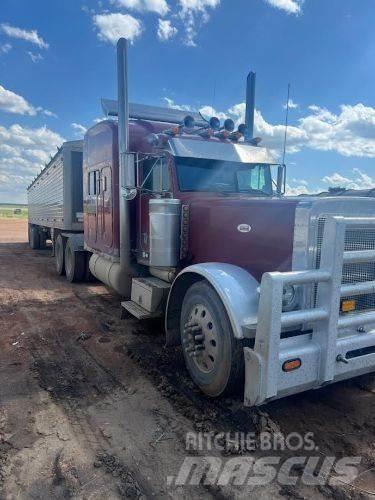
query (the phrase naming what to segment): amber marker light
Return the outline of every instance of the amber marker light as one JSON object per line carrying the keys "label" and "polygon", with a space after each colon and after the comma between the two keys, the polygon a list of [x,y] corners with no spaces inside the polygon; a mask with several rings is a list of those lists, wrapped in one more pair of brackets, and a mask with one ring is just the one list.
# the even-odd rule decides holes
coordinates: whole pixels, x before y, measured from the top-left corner
{"label": "amber marker light", "polygon": [[284,372],[290,372],[300,368],[302,364],[302,363],[301,359],[297,358],[296,359],[288,360],[283,363],[282,368]]}
{"label": "amber marker light", "polygon": [[341,303],[341,311],[344,312],[350,312],[355,310],[356,308],[356,301],[354,300],[343,300]]}

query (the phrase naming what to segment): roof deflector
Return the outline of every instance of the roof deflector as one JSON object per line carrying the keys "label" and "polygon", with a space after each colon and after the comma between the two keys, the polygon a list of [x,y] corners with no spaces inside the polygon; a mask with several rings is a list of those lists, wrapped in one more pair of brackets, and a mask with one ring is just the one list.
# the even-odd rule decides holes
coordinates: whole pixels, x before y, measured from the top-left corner
{"label": "roof deflector", "polygon": [[[206,123],[198,113],[178,110],[156,106],[141,104],[129,103],[129,119],[137,119],[149,121],[155,121],[167,123],[173,123],[178,124],[182,123],[186,115],[191,115],[195,120],[197,126],[204,126]],[[104,97],[101,101],[103,111],[106,116],[118,116],[118,105],[116,100],[104,99]]]}

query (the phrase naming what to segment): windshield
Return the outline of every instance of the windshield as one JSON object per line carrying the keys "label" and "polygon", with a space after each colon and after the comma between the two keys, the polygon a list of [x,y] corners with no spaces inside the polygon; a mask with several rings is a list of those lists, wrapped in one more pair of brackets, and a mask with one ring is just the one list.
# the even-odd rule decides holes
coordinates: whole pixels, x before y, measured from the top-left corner
{"label": "windshield", "polygon": [[175,158],[177,173],[180,191],[202,191],[225,192],[243,192],[264,195],[273,195],[272,182],[270,164],[251,164],[238,162],[180,157]]}

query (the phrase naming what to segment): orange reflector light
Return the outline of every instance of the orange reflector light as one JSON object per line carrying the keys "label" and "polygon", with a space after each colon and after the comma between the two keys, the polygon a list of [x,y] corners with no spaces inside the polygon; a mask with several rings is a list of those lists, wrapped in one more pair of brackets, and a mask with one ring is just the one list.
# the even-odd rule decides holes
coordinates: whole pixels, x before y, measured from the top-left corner
{"label": "orange reflector light", "polygon": [[282,368],[284,372],[289,372],[300,368],[302,364],[302,363],[301,359],[297,358],[298,359],[289,360],[283,363]]}
{"label": "orange reflector light", "polygon": [[341,311],[343,312],[347,312],[354,311],[356,307],[356,301],[354,300],[343,300],[341,303]]}

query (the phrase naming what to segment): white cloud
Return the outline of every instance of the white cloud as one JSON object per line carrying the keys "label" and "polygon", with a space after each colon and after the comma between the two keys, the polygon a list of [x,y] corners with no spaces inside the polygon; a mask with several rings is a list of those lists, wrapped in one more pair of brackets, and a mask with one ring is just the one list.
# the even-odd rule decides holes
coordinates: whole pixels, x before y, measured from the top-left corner
{"label": "white cloud", "polygon": [[0,85],[0,110],[12,113],[35,116],[37,113],[37,109],[30,104],[21,96],[13,92],[6,89]]}
{"label": "white cloud", "polygon": [[167,107],[171,109],[175,109],[183,111],[192,111],[192,107],[189,105],[179,105],[174,102],[175,101],[167,97],[164,97],[165,102],[166,100],[167,106]]}
{"label": "white cloud", "polygon": [[274,7],[284,11],[290,14],[299,14],[301,11],[301,6],[303,2],[303,0],[265,0],[268,4]]}
{"label": "white cloud", "polygon": [[304,194],[310,194],[312,191],[307,188],[305,184],[305,183],[298,184],[293,186],[288,183],[286,185],[285,194],[288,196],[298,196]]}
{"label": "white cloud", "polygon": [[18,39],[22,39],[29,42],[34,44],[41,48],[47,49],[49,46],[38,33],[37,30],[26,30],[10,25],[6,23],[2,23],[0,26],[0,30],[8,36],[14,38]]}
{"label": "white cloud", "polygon": [[176,27],[172,26],[171,21],[169,20],[165,20],[159,19],[158,22],[158,27],[157,34],[158,38],[162,41],[166,41],[172,38],[176,35],[178,31]]}
{"label": "white cloud", "polygon": [[5,54],[9,52],[12,48],[12,45],[8,43],[4,43],[6,44],[0,44],[0,55],[1,53]]}
{"label": "white cloud", "polygon": [[35,116],[37,113],[41,113],[49,117],[56,117],[58,116],[54,113],[41,107],[35,107],[28,102],[25,98],[11,91],[6,89],[0,85],[0,111],[3,111],[16,114]]}
{"label": "white cloud", "polygon": [[[298,120],[296,125],[288,126],[287,151],[290,154],[298,152],[304,148],[322,151],[333,151],[343,156],[350,157],[364,157],[375,158],[375,107],[370,107],[359,103],[355,105],[341,105],[339,114],[335,114],[328,110],[315,105],[308,106],[310,113]],[[255,110],[254,123],[254,134],[263,138],[263,145],[280,154],[283,147],[285,128],[283,124],[272,124],[267,122],[259,110]],[[228,115],[235,120],[237,126],[245,121],[245,103],[239,103],[234,105],[225,112],[219,112],[207,106],[202,107],[208,115],[212,113],[221,118]],[[172,101],[174,107],[179,106]]]}
{"label": "white cloud", "polygon": [[56,147],[61,145],[64,140],[59,134],[52,131],[45,127],[35,128],[28,128],[15,124],[7,128],[0,125],[0,199],[4,201],[15,202],[15,201],[24,202],[26,199],[26,187],[49,159],[56,151]]}
{"label": "white cloud", "polygon": [[[298,120],[297,125],[288,127],[287,151],[293,153],[300,151],[303,147],[323,151],[334,151],[344,156],[375,157],[375,108],[365,106],[360,103],[355,105],[341,105],[339,114],[335,114],[326,109],[313,105],[309,107],[311,113]],[[265,120],[260,111],[255,110],[255,133],[263,138],[263,143],[272,149],[281,150],[284,136],[284,124],[272,125]],[[234,117],[238,123],[244,121],[245,113],[245,103],[235,105],[227,111]]]}
{"label": "white cloud", "polygon": [[228,115],[225,113],[220,112],[216,110],[216,109],[209,105],[205,105],[205,106],[200,107],[199,111],[202,115],[205,118],[209,120],[209,119],[213,117],[217,117],[222,120],[226,119]]}
{"label": "white cloud", "polygon": [[352,172],[353,172],[353,178],[346,177],[337,172],[323,177],[323,182],[329,185],[329,187],[342,187],[348,189],[370,189],[375,188],[375,178],[370,177],[369,175],[363,172],[359,168],[354,168]]}
{"label": "white cloud", "polygon": [[188,46],[195,47],[196,45],[195,39],[197,34],[197,30],[196,25],[208,22],[209,18],[208,10],[213,9],[219,6],[221,0],[177,0],[180,7],[180,16],[184,23],[185,27],[185,44]]}
{"label": "white cloud", "polygon": [[305,131],[308,137],[308,147],[325,151],[335,151],[344,156],[375,157],[375,107],[369,107],[359,103],[353,106],[351,105],[342,105],[340,108],[340,113],[336,115],[326,109],[315,106],[310,106],[311,114],[299,120],[299,127]]}
{"label": "white cloud", "polygon": [[93,21],[98,29],[98,38],[104,41],[107,41],[115,45],[120,37],[124,37],[132,42],[142,34],[143,28],[140,21],[132,16],[127,14],[113,13],[107,14],[93,15]]}
{"label": "white cloud", "polygon": [[71,127],[75,130],[75,134],[77,137],[81,137],[86,133],[87,129],[87,128],[82,125],[78,123],[73,122],[71,125]]}
{"label": "white cloud", "polygon": [[202,12],[204,13],[207,9],[208,8],[215,8],[220,4],[220,0],[179,0],[179,3],[184,13],[186,13],[190,11],[198,12]]}
{"label": "white cloud", "polygon": [[57,114],[46,109],[42,109],[42,113],[46,116],[49,117],[58,118],[58,115]]}
{"label": "white cloud", "polygon": [[43,56],[40,54],[39,53],[35,54],[33,52],[29,51],[27,52],[31,59],[33,63],[36,63],[43,59]]}
{"label": "white cloud", "polygon": [[[299,106],[300,105],[296,103],[291,99],[289,99],[289,109],[297,109]],[[285,103],[283,106],[284,110],[285,108],[286,110],[287,106]]]}
{"label": "white cloud", "polygon": [[111,3],[116,4],[117,6],[140,12],[151,12],[156,13],[162,16],[164,16],[169,12],[169,8],[166,0],[111,0]]}

